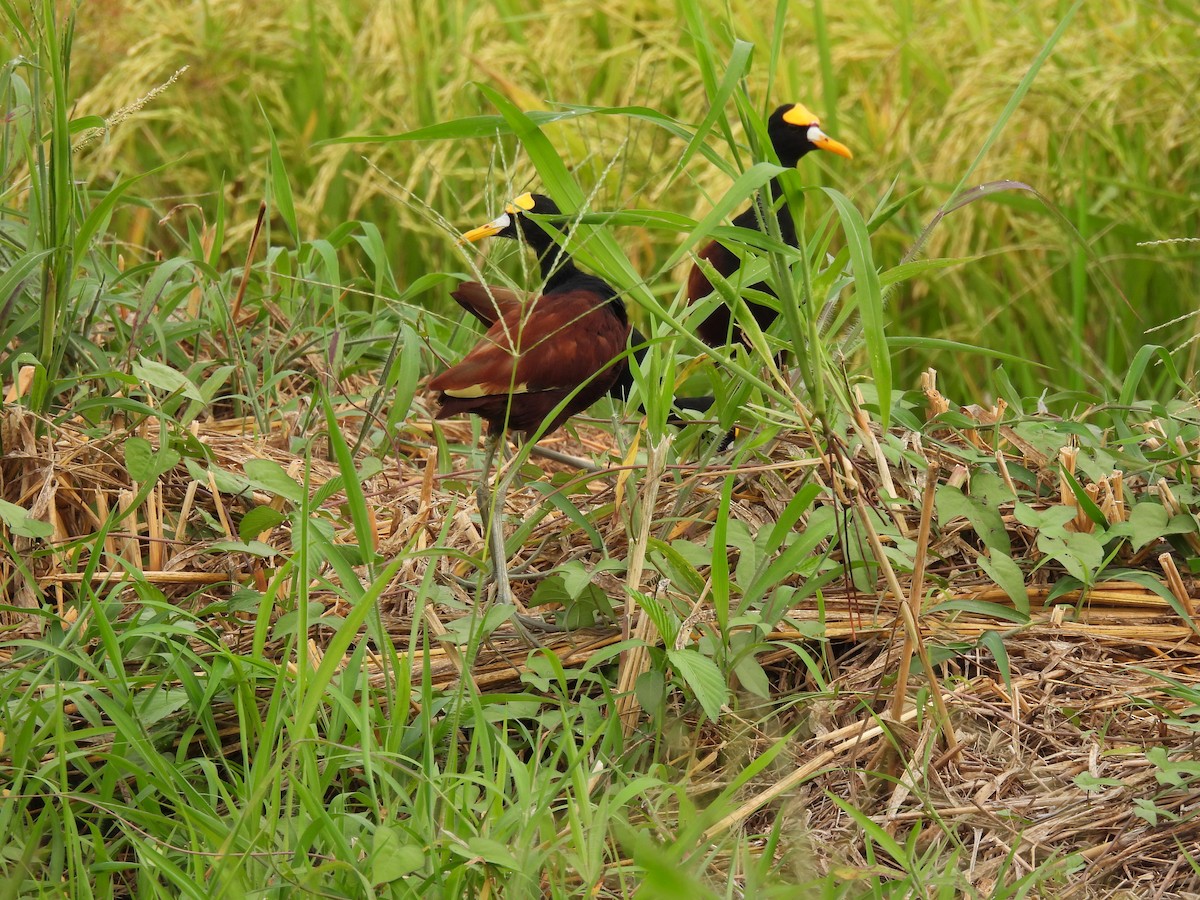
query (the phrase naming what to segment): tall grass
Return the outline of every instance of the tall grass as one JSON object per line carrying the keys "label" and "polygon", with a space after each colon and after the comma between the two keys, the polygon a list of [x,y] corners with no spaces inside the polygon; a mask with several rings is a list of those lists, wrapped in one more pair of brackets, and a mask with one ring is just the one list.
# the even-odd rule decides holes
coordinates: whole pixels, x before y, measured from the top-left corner
{"label": "tall grass", "polygon": [[[757,48],[745,83],[758,108],[790,98],[820,107],[830,128],[858,152],[853,165],[805,160],[803,181],[833,185],[867,209],[887,192],[913,198],[872,242],[880,265],[898,260],[962,175],[1065,7],[1049,0],[1012,5],[987,1],[938,12],[875,3],[818,8],[749,4],[730,21],[714,15],[703,35],[684,14],[629,4],[600,14],[575,5],[460,4],[418,14],[412,6],[347,2],[315,6],[279,2],[212,9],[196,23],[190,11],[163,7],[153,19],[122,12],[95,29],[82,8],[86,40],[74,52],[80,111],[105,115],[131,104],[186,62],[193,66],[178,84],[88,152],[87,177],[101,181],[176,160],[143,194],[161,211],[187,197],[211,209],[215,192],[226,194],[231,225],[223,243],[235,259],[242,251],[271,158],[263,116],[271,122],[296,193],[296,215],[305,234],[317,235],[358,217],[381,227],[399,283],[459,265],[433,211],[459,224],[480,220],[506,195],[537,183],[532,165],[511,144],[486,138],[433,144],[350,146],[318,143],[347,134],[395,134],[492,109],[475,83],[490,84],[526,111],[567,103],[647,106],[692,124],[709,112],[704,59],[728,60],[736,36]],[[1117,382],[1148,328],[1188,310],[1197,287],[1194,248],[1140,248],[1137,243],[1194,231],[1197,119],[1184,98],[1196,75],[1195,30],[1188,10],[1175,4],[1153,11],[1130,1],[1108,10],[1085,6],[977,172],[980,182],[1010,177],[1033,185],[1069,216],[1090,246],[1085,248],[1036,201],[1006,196],[959,211],[924,250],[931,257],[977,258],[976,262],[924,278],[899,293],[890,307],[891,333],[941,337],[1009,349],[1032,364],[1007,371],[1019,389],[1101,390]],[[680,141],[637,119],[576,119],[547,133],[601,210],[641,206],[701,217],[727,185],[727,175],[696,157],[677,174]],[[912,387],[915,373],[932,364],[943,370],[950,392],[989,394],[989,360],[911,349],[897,355],[897,386]],[[617,234],[640,271],[673,252],[675,234],[631,228]],[[118,220],[117,232],[170,252],[178,237],[145,214],[132,226]],[[675,293],[670,273],[650,286],[662,298]],[[1158,339],[1173,345],[1192,333],[1186,325]],[[720,143],[718,153],[745,164],[744,152]]]}

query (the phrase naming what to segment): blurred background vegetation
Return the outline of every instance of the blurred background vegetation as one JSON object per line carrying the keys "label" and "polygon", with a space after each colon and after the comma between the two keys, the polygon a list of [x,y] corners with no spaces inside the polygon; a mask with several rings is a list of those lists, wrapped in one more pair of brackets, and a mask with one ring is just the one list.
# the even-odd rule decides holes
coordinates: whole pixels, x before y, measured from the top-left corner
{"label": "blurred background vegetation", "polygon": [[[426,272],[464,270],[451,230],[482,222],[513,192],[537,187],[536,177],[513,138],[379,144],[322,144],[348,135],[385,136],[494,110],[475,84],[490,84],[526,111],[567,105],[646,106],[694,124],[709,110],[698,54],[727,51],[736,37],[757,45],[747,92],[763,108],[798,99],[822,116],[824,129],[855,149],[854,161],[809,158],[800,165],[802,182],[834,185],[869,212],[888,191],[911,199],[872,239],[879,266],[895,266],[965,171],[1068,4],[1050,0],[974,0],[962,4],[705,2],[708,35],[691,34],[682,5],[651,0],[614,0],[610,3],[452,0],[445,3],[265,0],[184,4],[99,0],[81,5],[72,59],[73,114],[123,118],[76,157],[76,177],[95,187],[162,167],[134,188],[141,205],[119,207],[111,229],[128,264],[173,254],[224,206],[223,263],[243,261],[259,203],[269,191],[272,129],[294,198],[298,235],[290,235],[276,215],[268,237],[273,246],[321,238],[355,219],[379,227],[398,287],[389,289],[364,255],[349,261],[365,290],[399,290]],[[1030,364],[1006,367],[1006,375],[1026,396],[1057,389],[1103,394],[1119,383],[1133,353],[1146,341],[1178,347],[1197,331],[1192,318],[1146,337],[1145,330],[1193,311],[1200,286],[1196,243],[1139,246],[1145,242],[1196,236],[1200,225],[1200,15],[1190,2],[1120,2],[1084,5],[977,173],[977,180],[1016,179],[1036,187],[1080,231],[1086,246],[1029,194],[1004,194],[954,212],[935,231],[923,255],[977,259],[904,285],[891,299],[889,335],[939,337],[1007,350]],[[729,181],[700,155],[675,174],[683,143],[656,126],[630,118],[597,115],[549,127],[547,132],[599,209],[653,208],[702,217]],[[897,351],[895,385],[908,390],[924,367],[938,367],[946,390],[966,401],[993,395],[996,362],[982,357],[918,348]],[[673,250],[678,234],[625,227],[616,236],[640,271],[649,272]],[[651,288],[672,297],[686,268]],[[184,65],[188,67],[170,87],[125,116]],[[765,69],[775,39],[783,43],[777,72]],[[1178,362],[1185,378],[1195,372],[1194,347]],[[443,290],[420,301],[449,311]],[[1151,374],[1150,388],[1171,394],[1173,386]]]}

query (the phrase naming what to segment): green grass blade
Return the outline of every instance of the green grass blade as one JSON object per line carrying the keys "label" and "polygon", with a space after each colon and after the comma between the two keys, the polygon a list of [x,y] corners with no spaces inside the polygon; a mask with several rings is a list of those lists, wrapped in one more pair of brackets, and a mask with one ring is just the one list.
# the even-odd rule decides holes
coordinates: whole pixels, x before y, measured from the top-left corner
{"label": "green grass blade", "polygon": [[1021,365],[1031,365],[1030,361],[1021,356],[992,348],[945,339],[910,336],[889,336],[887,340],[888,346],[894,350],[917,348],[929,351],[962,353],[976,355]]}
{"label": "green grass blade", "polygon": [[822,117],[827,133],[836,135],[840,133],[838,115],[840,96],[840,91],[833,66],[832,41],[824,7],[824,0],[813,0],[813,26],[821,76],[823,104]]}
{"label": "green grass blade", "polygon": [[977,154],[949,195],[952,203],[958,198],[965,185],[971,181],[975,173],[1030,89],[1042,67],[1049,57],[1083,4],[1083,0],[1076,0],[1062,17],[1062,18],[1035,58],[995,123]]}
{"label": "green grass blade", "polygon": [[723,121],[722,112],[729,98],[745,77],[748,71],[753,45],[743,41],[736,41],[723,79],[713,95],[707,112],[675,167],[675,173],[682,171],[703,146],[708,134],[719,120]]}
{"label": "green grass blade", "polygon": [[270,146],[269,184],[270,188],[268,207],[273,206],[283,220],[293,241],[299,245],[300,237],[293,195],[287,172],[274,130],[266,113],[259,104],[269,138]]}
{"label": "green grass blade", "polygon": [[823,188],[824,192],[832,199],[840,217],[852,260],[855,279],[855,299],[861,318],[871,373],[878,393],[880,423],[885,432],[889,426],[892,378],[891,358],[887,343],[883,307],[883,299],[865,222],[858,210],[844,194],[832,188]]}

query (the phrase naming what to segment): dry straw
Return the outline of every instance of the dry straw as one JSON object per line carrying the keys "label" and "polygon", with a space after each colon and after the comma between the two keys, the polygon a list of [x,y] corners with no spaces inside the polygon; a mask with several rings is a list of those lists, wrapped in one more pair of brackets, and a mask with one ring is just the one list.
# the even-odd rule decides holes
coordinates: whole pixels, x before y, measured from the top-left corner
{"label": "dry straw", "polygon": [[[817,865],[869,864],[833,796],[846,798],[893,834],[919,820],[958,823],[971,883],[983,887],[1033,870],[1053,854],[1082,853],[1095,884],[1140,884],[1149,872],[1170,872],[1184,884],[1192,869],[1172,863],[1184,852],[1200,857],[1197,830],[1148,822],[1136,800],[1153,798],[1165,822],[1190,815],[1191,796],[1162,785],[1146,751],[1158,746],[1171,755],[1192,752],[1188,705],[1171,687],[1200,685],[1200,638],[1193,620],[1197,587],[1161,546],[1125,562],[1166,587],[1175,605],[1140,581],[1107,582],[1045,603],[1060,572],[1048,564],[1026,577],[1029,620],[1016,624],[1009,595],[979,573],[977,541],[965,521],[934,522],[932,495],[938,486],[967,480],[981,455],[1000,473],[1018,463],[1049,484],[1059,484],[1060,461],[997,422],[999,410],[967,409],[979,430],[893,436],[927,460],[925,471],[889,465],[868,422],[842,437],[844,476],[837,482],[880,560],[890,560],[876,524],[891,521],[921,549],[912,572],[885,567],[871,595],[839,581],[787,614],[758,658],[779,691],[800,697],[805,725],[774,764],[747,785],[737,807],[708,830],[710,838],[745,825],[772,803],[805,825],[788,839],[816,848]],[[23,407],[8,403],[1,417],[3,497],[53,526],[46,544],[8,535],[19,556],[0,560],[7,632],[35,633],[45,619],[22,611],[36,605],[70,620],[84,560],[75,555],[111,509],[120,511],[92,585],[136,610],[135,578],[194,611],[207,608],[237,585],[263,589],[274,575],[274,561],[206,547],[202,518],[235,536],[240,518],[252,505],[279,505],[279,497],[261,493],[224,494],[213,477],[196,479],[183,464],[162,475],[148,501],[135,506],[119,447],[134,433],[158,444],[158,425],[151,421],[100,439],[65,422],[40,439]],[[417,417],[364,489],[373,511],[374,541],[386,560],[410,552],[380,600],[380,620],[419,682],[424,669],[435,687],[451,688],[466,678],[480,692],[511,690],[526,670],[526,650],[502,629],[484,642],[469,671],[450,624],[472,600],[472,571],[449,554],[410,553],[439,545],[482,558],[482,539],[463,485],[471,480],[462,466],[439,476],[429,420]],[[727,470],[674,466],[626,482],[627,507],[617,502],[618,478],[589,476],[589,493],[571,495],[580,510],[636,508],[629,523],[621,514],[592,520],[610,556],[641,561],[647,536],[694,538],[708,533]],[[831,464],[806,435],[778,439],[758,466],[738,471],[728,515],[756,533],[811,477]],[[294,472],[308,467],[314,487],[338,475],[335,465],[288,450],[291,423],[279,420],[266,433],[239,419],[203,422],[194,432],[221,469],[240,474],[249,460],[269,459]],[[600,562],[592,539],[556,510],[543,517],[515,553],[514,566],[533,577],[565,561]],[[1172,501],[1172,485],[1126,472],[1093,486],[1097,504],[1113,522],[1126,517],[1130,499]],[[571,669],[623,637],[621,625],[547,634],[545,644]],[[720,722],[712,736],[716,781],[741,769],[757,751]],[[204,621],[233,652],[250,652],[255,632],[253,617],[220,612]],[[647,727],[629,689],[648,664],[644,654],[628,653],[620,669],[621,714],[630,733]],[[549,438],[555,449],[622,459],[608,431],[581,426],[578,438]],[[694,642],[712,620],[669,584],[659,596],[686,620],[680,641]],[[620,610],[652,574],[638,563],[625,581],[606,574],[596,580]],[[833,680],[819,692],[790,645],[814,646],[817,633]],[[1000,508],[1016,560],[1040,560],[1035,533]],[[428,566],[452,603],[424,603],[425,615],[415,632],[411,620]],[[336,493],[323,507],[341,543],[358,540]],[[510,513],[534,512],[545,496],[527,486],[510,497]],[[991,652],[972,645],[989,631],[1003,635],[1007,678]],[[1002,436],[994,458],[972,444],[985,429]],[[336,611],[345,595],[316,585],[310,596]],[[282,550],[290,546],[286,523],[257,537]],[[320,659],[329,631],[314,625],[308,656]],[[365,664],[379,686],[388,683],[381,657],[371,654]],[[467,423],[444,425],[449,442],[470,443]],[[930,378],[925,385],[930,410],[949,407]],[[271,640],[263,651],[284,664],[282,642]],[[660,637],[633,621],[633,634],[653,643]],[[425,629],[432,649],[407,644]],[[514,585],[528,599],[535,577]],[[662,446],[650,461],[666,462]]]}

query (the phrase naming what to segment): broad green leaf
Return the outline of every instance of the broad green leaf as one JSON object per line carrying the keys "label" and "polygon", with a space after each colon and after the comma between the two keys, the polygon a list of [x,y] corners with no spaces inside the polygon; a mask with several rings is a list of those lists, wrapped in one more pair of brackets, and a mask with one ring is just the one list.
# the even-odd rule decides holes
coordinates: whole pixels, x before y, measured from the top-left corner
{"label": "broad green leaf", "polygon": [[1014,514],[1017,520],[1021,524],[1042,530],[1046,529],[1059,530],[1075,517],[1075,510],[1069,507],[1059,505],[1040,510],[1019,501],[1014,505]]}
{"label": "broad green leaf", "polygon": [[584,590],[591,586],[591,574],[580,560],[570,560],[558,569],[564,587],[569,597],[578,598]]}
{"label": "broad green leaf", "polygon": [[32,518],[28,510],[22,507],[5,500],[0,499],[0,518],[8,527],[13,534],[30,539],[45,539],[51,537],[54,532],[53,526],[47,522]]}
{"label": "broad green leaf", "polygon": [[1092,584],[1103,563],[1104,557],[1103,547],[1095,536],[1090,534],[1063,532],[1055,533],[1041,530],[1037,539],[1037,547],[1046,555],[1060,562],[1069,574],[1086,584]]}
{"label": "broad green leaf", "polygon": [[640,674],[635,682],[634,693],[641,707],[648,713],[656,718],[661,717],[665,709],[667,694],[666,681],[662,671],[655,669],[650,669]]}
{"label": "broad green leaf", "polygon": [[559,623],[571,629],[590,627],[596,623],[597,613],[602,613],[607,616],[615,616],[608,595],[596,585],[587,581],[580,585],[575,585],[573,590],[567,587],[563,573],[559,572],[540,581],[527,603],[531,608],[553,603],[562,606],[564,611]]}
{"label": "broad green leaf", "polygon": [[188,458],[183,461],[191,477],[203,485],[208,485],[210,475],[218,491],[223,494],[239,494],[251,487],[250,480],[246,477],[229,472],[214,464],[209,466],[203,466],[194,459]]}
{"label": "broad green leaf", "polygon": [[1160,503],[1150,502],[1142,502],[1134,505],[1130,513],[1128,520],[1116,523],[1110,527],[1106,533],[1106,537],[1124,536],[1129,538],[1131,548],[1136,551],[1163,537],[1169,532],[1167,511]]}
{"label": "broad green leaf", "polygon": [[735,664],[734,671],[743,687],[752,693],[764,699],[770,699],[770,682],[761,664],[751,655],[745,655]]}
{"label": "broad green leaf", "polygon": [[258,506],[246,513],[241,520],[238,527],[238,532],[243,541],[249,541],[266,531],[275,528],[285,520],[283,513],[269,506]]}
{"label": "broad green leaf", "polygon": [[712,659],[691,648],[667,649],[668,659],[679,675],[691,689],[710,720],[717,721],[723,706],[728,702],[728,687],[725,679],[717,665]]}
{"label": "broad green leaf", "polygon": [[243,467],[246,475],[252,486],[280,496],[293,503],[299,503],[304,496],[302,487],[274,460],[256,458],[247,460]]}
{"label": "broad green leaf", "polygon": [[132,480],[138,482],[147,482],[153,480],[156,474],[153,463],[154,455],[154,449],[150,442],[144,438],[134,436],[127,439],[124,443],[123,448],[126,470]]}
{"label": "broad green leaf", "polygon": [[938,485],[935,498],[939,526],[944,526],[956,518],[963,517],[967,519],[982,541],[989,549],[998,550],[1006,554],[1010,553],[1011,545],[1002,517],[997,509],[983,504],[954,487],[947,485]]}
{"label": "broad green leaf", "polygon": [[980,636],[980,644],[989,650],[996,662],[1004,684],[1011,685],[1011,669],[1009,657],[1004,643],[1003,636],[996,630],[987,630]]}
{"label": "broad green leaf", "polygon": [[1200,777],[1200,761],[1188,758],[1176,760],[1171,758],[1168,754],[1167,748],[1159,746],[1150,748],[1146,754],[1148,760],[1157,770],[1155,775],[1159,783],[1176,787],[1194,784]]}
{"label": "broad green leaf", "polygon": [[1138,817],[1144,819],[1152,828],[1157,826],[1161,814],[1151,798],[1136,798],[1133,805],[1133,814]]}
{"label": "broad green leaf", "polygon": [[1076,775],[1072,780],[1076,787],[1085,792],[1098,791],[1106,787],[1124,787],[1127,783],[1120,778],[1094,776],[1087,770]]}
{"label": "broad green leaf", "polygon": [[453,844],[448,844],[451,850],[464,856],[475,856],[493,865],[516,872],[522,871],[521,866],[508,846],[500,841],[480,836],[473,836],[467,839],[467,851],[463,851]]}
{"label": "broad green leaf", "polygon": [[407,834],[399,828],[381,825],[375,832],[370,859],[370,880],[372,884],[384,884],[396,881],[403,877],[419,870],[426,864],[426,854],[422,847],[409,842]]}
{"label": "broad green leaf", "polygon": [[199,388],[185,375],[160,362],[140,356],[131,366],[132,374],[145,384],[171,394],[179,392],[188,398],[203,403],[205,399]]}
{"label": "broad green leaf", "polygon": [[970,484],[970,497],[989,507],[997,509],[1004,504],[1016,499],[1007,482],[995,472],[981,467],[971,475]]}
{"label": "broad green leaf", "polygon": [[565,606],[573,600],[574,596],[566,589],[562,573],[558,572],[539,580],[531,596],[526,602],[527,607],[536,607],[553,603]]}
{"label": "broad green leaf", "polygon": [[992,548],[990,557],[980,555],[977,559],[977,563],[993,582],[1004,590],[1013,602],[1015,608],[1025,614],[1029,613],[1029,600],[1025,585],[1023,572],[1014,560],[1006,553],[996,548]]}
{"label": "broad green leaf", "polygon": [[166,718],[189,704],[189,698],[187,690],[182,688],[169,688],[165,690],[153,689],[139,694],[135,702],[138,721],[143,725],[150,726]]}
{"label": "broad green leaf", "polygon": [[[481,617],[477,615],[464,616],[446,623],[447,634],[457,643],[467,645],[475,634],[489,635],[512,618],[516,611],[510,604],[495,604],[488,608],[485,615]],[[398,560],[403,562],[403,557]]]}

